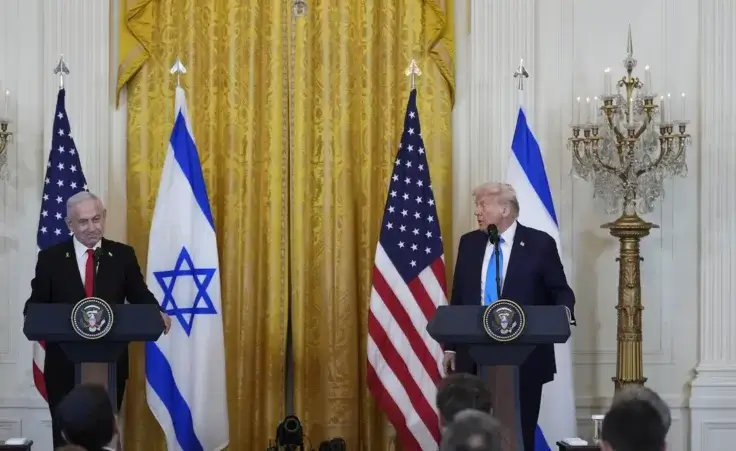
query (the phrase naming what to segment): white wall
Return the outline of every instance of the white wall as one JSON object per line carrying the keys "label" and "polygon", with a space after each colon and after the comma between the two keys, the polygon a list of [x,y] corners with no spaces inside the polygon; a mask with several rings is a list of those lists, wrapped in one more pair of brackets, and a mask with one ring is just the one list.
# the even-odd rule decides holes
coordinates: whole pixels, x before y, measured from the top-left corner
{"label": "white wall", "polygon": [[21,436],[33,438],[39,450],[51,449],[50,423],[45,405],[32,386],[31,367],[31,345],[21,333],[21,308],[27,297],[35,263],[36,233],[40,208],[41,184],[50,145],[51,129],[59,80],[52,71],[63,52],[71,73],[65,80],[67,92],[67,109],[89,187],[106,201],[109,216],[107,236],[114,239],[123,239],[125,231],[125,149],[124,145],[125,109],[114,112],[111,43],[111,11],[117,10],[113,2],[81,0],[48,1],[42,0],[1,0],[0,9],[0,85],[11,91],[14,141],[8,146],[10,179],[0,182],[0,330],[0,440]]}
{"label": "white wall", "polygon": [[616,2],[573,0],[456,0],[457,58],[457,102],[454,114],[455,240],[472,226],[470,190],[479,182],[503,180],[517,107],[512,74],[522,56],[531,75],[525,91],[532,124],[543,150],[561,228],[564,264],[577,297],[578,326],[573,337],[577,411],[581,436],[590,434],[590,413],[602,413],[612,397],[615,365],[618,242],[598,226],[614,218],[604,214],[603,205],[592,199],[592,185],[570,177],[571,155],[567,148],[574,97],[601,95],[604,69],[611,66],[615,78],[623,75],[627,27],[630,22],[639,75],[646,64],[651,65],[655,92],[689,93],[688,117],[693,121],[689,131],[696,137],[688,159],[689,177],[665,182],[666,198],[646,219],[662,226],[642,242],[644,361],[648,385],[659,392],[672,408],[673,424],[668,440],[671,451],[729,449],[736,438],[736,308],[732,308],[734,265],[731,255],[736,252],[735,167],[733,118],[735,111],[733,56],[736,52],[736,6],[729,0],[623,0]]}

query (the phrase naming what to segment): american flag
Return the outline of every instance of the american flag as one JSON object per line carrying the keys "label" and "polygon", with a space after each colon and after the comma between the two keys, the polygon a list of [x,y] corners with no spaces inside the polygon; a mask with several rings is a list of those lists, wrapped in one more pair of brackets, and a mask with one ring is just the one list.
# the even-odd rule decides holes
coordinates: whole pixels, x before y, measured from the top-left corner
{"label": "american flag", "polygon": [[405,451],[437,450],[440,436],[439,420],[435,405],[436,385],[441,378],[442,348],[427,333],[426,326],[439,305],[446,304],[446,286],[443,247],[425,148],[422,139],[416,101],[416,90],[412,90],[409,98],[402,136],[389,185],[388,194],[375,259],[368,322],[367,356],[368,364],[368,386],[376,401],[396,430]]}
{"label": "american flag", "polygon": [[[64,219],[66,215],[66,202],[72,195],[87,189],[87,183],[82,170],[80,158],[71,134],[70,126],[65,107],[65,89],[59,89],[54,120],[51,147],[47,164],[37,236],[37,245],[40,251],[69,239],[70,233]],[[33,343],[33,371],[34,383],[42,397],[48,401],[43,375],[45,351],[45,342]]]}

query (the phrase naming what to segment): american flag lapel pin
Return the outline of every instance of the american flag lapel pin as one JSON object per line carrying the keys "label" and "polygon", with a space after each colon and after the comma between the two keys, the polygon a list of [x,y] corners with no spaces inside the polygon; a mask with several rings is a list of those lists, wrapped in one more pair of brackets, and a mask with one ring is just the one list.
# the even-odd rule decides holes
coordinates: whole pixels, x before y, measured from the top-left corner
{"label": "american flag lapel pin", "polygon": [[526,244],[522,241],[520,241],[520,246],[524,247],[523,246]]}

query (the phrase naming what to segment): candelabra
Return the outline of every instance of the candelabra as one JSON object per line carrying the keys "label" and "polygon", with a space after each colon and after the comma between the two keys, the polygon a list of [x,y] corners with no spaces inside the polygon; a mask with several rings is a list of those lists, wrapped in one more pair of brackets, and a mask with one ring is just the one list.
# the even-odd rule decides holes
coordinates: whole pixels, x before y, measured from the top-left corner
{"label": "candelabra", "polygon": [[576,115],[569,144],[573,159],[573,174],[593,183],[595,196],[606,201],[608,213],[621,213],[617,220],[603,225],[620,242],[617,314],[617,357],[616,376],[612,378],[616,389],[627,384],[644,384],[642,345],[642,313],[640,263],[640,240],[658,226],[642,219],[639,214],[651,212],[656,200],[661,200],[664,194],[663,183],[666,177],[687,175],[686,154],[692,140],[686,130],[688,123],[685,119],[685,93],[680,96],[681,119],[672,120],[672,100],[669,94],[659,97],[659,106],[655,102],[657,96],[652,90],[650,67],[645,67],[644,83],[632,73],[638,62],[633,55],[633,45],[629,26],[626,58],[622,61],[627,74],[615,84],[617,92],[613,92],[610,68],[604,71],[604,91],[603,96],[585,99],[585,105],[578,97]]}

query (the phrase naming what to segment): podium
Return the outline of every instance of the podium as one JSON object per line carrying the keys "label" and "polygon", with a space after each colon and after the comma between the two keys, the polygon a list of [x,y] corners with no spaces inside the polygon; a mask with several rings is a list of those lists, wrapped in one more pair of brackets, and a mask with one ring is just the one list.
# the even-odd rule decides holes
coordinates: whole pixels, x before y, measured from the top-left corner
{"label": "podium", "polygon": [[458,353],[467,353],[475,362],[479,370],[480,376],[488,380],[491,389],[493,414],[502,425],[504,440],[503,451],[523,451],[519,402],[519,368],[536,347],[543,344],[565,343],[570,336],[570,325],[564,306],[519,305],[511,301],[501,300],[489,306],[477,305],[451,305],[438,307],[435,316],[427,325],[427,330],[431,337],[443,345],[454,345]]}
{"label": "podium", "polygon": [[27,307],[25,323],[23,329],[24,335],[31,341],[57,342],[75,367],[75,384],[94,383],[104,386],[108,393],[114,410],[117,411],[117,361],[126,349],[130,342],[143,341],[156,341],[164,331],[164,324],[158,304],[107,304],[113,313],[108,330],[104,336],[96,339],[83,336],[73,326],[73,315],[76,305],[59,303],[30,303]]}

